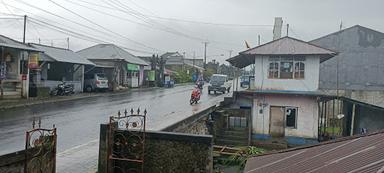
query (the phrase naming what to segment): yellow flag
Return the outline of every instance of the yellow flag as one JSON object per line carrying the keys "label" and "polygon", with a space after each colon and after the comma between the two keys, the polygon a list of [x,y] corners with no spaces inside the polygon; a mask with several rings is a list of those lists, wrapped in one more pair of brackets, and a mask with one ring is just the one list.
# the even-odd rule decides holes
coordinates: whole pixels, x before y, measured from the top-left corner
{"label": "yellow flag", "polygon": [[247,41],[245,41],[246,48],[249,49],[250,47]]}

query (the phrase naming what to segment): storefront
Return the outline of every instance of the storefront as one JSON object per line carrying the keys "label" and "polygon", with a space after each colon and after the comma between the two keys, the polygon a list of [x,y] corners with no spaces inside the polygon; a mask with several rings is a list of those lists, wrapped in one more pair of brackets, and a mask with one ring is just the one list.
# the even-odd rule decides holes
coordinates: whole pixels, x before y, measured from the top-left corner
{"label": "storefront", "polygon": [[135,64],[132,64],[128,63],[127,66],[127,76],[128,86],[134,88],[139,87],[140,71],[140,66]]}
{"label": "storefront", "polygon": [[0,35],[0,97],[7,98],[13,98],[28,97],[28,74],[29,76],[28,69],[28,63],[29,57],[33,52],[38,53],[39,51],[26,45],[6,37]]}

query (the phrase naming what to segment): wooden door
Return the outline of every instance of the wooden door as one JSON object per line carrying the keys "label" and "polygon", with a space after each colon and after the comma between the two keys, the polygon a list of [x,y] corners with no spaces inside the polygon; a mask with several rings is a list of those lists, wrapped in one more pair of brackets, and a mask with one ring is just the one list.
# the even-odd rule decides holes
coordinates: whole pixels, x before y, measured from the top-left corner
{"label": "wooden door", "polygon": [[270,111],[270,134],[274,137],[283,137],[284,135],[284,112],[285,112],[283,107],[273,106],[271,106]]}

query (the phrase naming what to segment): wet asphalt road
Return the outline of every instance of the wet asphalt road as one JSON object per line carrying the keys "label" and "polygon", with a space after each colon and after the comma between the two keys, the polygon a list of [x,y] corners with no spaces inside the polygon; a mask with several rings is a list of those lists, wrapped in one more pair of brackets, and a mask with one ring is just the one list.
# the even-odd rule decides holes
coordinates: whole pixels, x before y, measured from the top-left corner
{"label": "wet asphalt road", "polygon": [[[25,131],[32,128],[31,122],[33,117],[41,117],[42,121],[42,127],[50,128],[55,123],[58,135],[58,172],[68,172],[66,166],[70,166],[71,158],[75,157],[81,160],[85,160],[88,155],[85,150],[89,150],[93,157],[97,156],[99,129],[100,124],[108,121],[108,117],[112,115],[116,115],[117,111],[126,109],[135,108],[147,109],[147,128],[153,130],[159,130],[185,118],[191,115],[195,112],[219,103],[224,97],[232,94],[208,95],[205,87],[199,104],[191,106],[189,103],[190,94],[194,86],[190,85],[188,86],[180,86],[168,89],[156,89],[140,91],[134,91],[120,94],[101,97],[87,98],[78,100],[30,106],[30,107],[11,109],[0,112],[0,154],[3,154],[23,149],[25,141]],[[60,157],[67,158],[60,164]],[[82,150],[84,150],[85,154],[80,154]],[[92,161],[93,167],[96,162]],[[84,155],[84,159],[80,158]]]}

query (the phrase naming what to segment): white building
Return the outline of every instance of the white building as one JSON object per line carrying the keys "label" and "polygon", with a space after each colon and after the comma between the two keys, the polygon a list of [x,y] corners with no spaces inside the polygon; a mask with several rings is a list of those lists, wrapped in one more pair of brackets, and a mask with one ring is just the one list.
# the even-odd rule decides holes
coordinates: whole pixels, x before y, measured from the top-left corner
{"label": "white building", "polygon": [[318,92],[319,82],[319,70],[320,64],[336,55],[334,51],[319,47],[303,41],[288,37],[284,37],[273,41],[239,53],[240,54],[227,60],[233,65],[239,68],[245,67],[251,64],[255,64],[255,80],[249,90],[239,92],[238,94],[249,99],[248,104],[251,109],[251,116],[250,124],[252,131],[252,138],[256,139],[260,138],[281,137],[285,137],[293,140],[300,139],[317,139],[318,135],[319,106],[317,99],[322,95]]}

